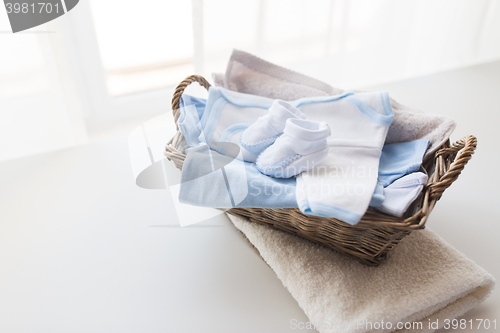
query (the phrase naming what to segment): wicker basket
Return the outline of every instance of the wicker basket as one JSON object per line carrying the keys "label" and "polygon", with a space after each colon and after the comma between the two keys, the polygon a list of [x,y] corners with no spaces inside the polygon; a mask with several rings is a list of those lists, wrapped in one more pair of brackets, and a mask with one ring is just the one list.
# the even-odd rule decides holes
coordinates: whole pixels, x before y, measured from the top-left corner
{"label": "wicker basket", "polygon": [[[430,176],[427,184],[419,197],[403,218],[396,217],[368,210],[357,225],[350,225],[342,221],[332,218],[325,218],[302,214],[299,209],[274,209],[238,208],[228,209],[228,213],[248,218],[250,221],[262,224],[291,233],[355,258],[360,262],[370,265],[378,265],[399,242],[403,238],[414,230],[424,228],[427,218],[444,191],[456,180],[474,152],[477,142],[475,136],[468,136],[452,144],[447,142],[435,152],[434,160],[429,159],[424,165]],[[197,82],[208,90],[210,85],[202,76],[192,75],[180,83],[176,89],[172,101],[172,107],[174,119],[176,123],[180,115],[180,98],[185,88],[193,82]],[[184,154],[178,150],[183,138],[182,134],[178,131],[166,145],[165,156],[181,169],[185,158]]]}

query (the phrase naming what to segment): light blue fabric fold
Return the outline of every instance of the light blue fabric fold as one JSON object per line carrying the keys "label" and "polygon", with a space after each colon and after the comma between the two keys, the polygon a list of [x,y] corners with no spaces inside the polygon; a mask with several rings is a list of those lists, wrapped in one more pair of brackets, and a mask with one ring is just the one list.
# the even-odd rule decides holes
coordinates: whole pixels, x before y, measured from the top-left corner
{"label": "light blue fabric fold", "polygon": [[187,94],[183,94],[181,97],[180,108],[181,106],[181,111],[182,113],[182,108],[186,107],[184,106],[194,105],[196,109],[198,117],[198,119],[201,119],[203,115],[206,105],[206,99],[197,97],[191,96]]}
{"label": "light blue fabric fold", "polygon": [[421,166],[423,157],[429,145],[430,141],[428,140],[415,140],[413,141],[400,143],[396,143],[384,145],[381,156],[379,169],[382,170],[379,174],[378,181],[385,187],[386,187],[403,176],[417,171]]}
{"label": "light blue fabric fold", "polygon": [[297,208],[295,193],[296,183],[295,178],[285,179],[279,179],[266,176],[259,172],[254,163],[245,162],[209,149],[208,145],[202,145],[195,148],[189,149],[183,165],[179,198],[180,202],[197,206],[220,208],[244,207],[251,208]]}
{"label": "light blue fabric fold", "polygon": [[370,203],[370,207],[380,207],[384,201],[384,189],[391,185],[395,181],[406,175],[410,174],[419,170],[424,156],[430,142],[429,140],[415,140],[413,141],[400,143],[386,144],[383,148],[380,161],[377,185],[374,194]]}
{"label": "light blue fabric fold", "polygon": [[196,97],[185,94],[181,96],[180,109],[180,115],[177,124],[181,133],[183,134],[189,147],[195,147],[207,143],[201,122],[206,105],[206,99]]}

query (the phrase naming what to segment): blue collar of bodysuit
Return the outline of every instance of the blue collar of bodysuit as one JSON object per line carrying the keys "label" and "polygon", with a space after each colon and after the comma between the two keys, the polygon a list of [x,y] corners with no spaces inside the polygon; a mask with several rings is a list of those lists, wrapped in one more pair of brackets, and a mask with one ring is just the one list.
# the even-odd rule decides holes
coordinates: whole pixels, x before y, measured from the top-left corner
{"label": "blue collar of bodysuit", "polygon": [[251,107],[262,108],[266,109],[270,108],[274,100],[270,98],[254,95],[231,91],[221,87],[211,88],[212,89],[218,89],[221,95],[228,101],[232,104],[237,106],[244,107]]}
{"label": "blue collar of bodysuit", "polygon": [[[232,104],[242,107],[253,107],[269,109],[272,104],[275,99],[232,91],[226,89],[221,87],[211,88],[212,89],[217,89],[224,98]],[[353,92],[346,92],[340,95],[328,96],[323,96],[307,97],[298,99],[293,101],[289,101],[289,103],[296,107],[308,104],[314,103],[325,102],[329,102],[337,100],[354,94]]]}

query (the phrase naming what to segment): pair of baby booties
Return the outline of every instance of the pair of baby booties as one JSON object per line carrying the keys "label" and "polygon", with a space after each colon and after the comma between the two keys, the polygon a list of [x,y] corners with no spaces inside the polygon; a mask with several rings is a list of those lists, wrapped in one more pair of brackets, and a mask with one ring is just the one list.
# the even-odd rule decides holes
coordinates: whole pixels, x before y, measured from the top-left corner
{"label": "pair of baby booties", "polygon": [[326,140],[331,134],[329,126],[324,122],[309,121],[299,109],[282,100],[275,100],[266,115],[259,118],[242,133],[240,140],[242,147],[254,154],[259,154],[256,163],[257,169],[263,174],[277,178],[290,178],[310,169],[320,163],[328,154],[329,147]]}

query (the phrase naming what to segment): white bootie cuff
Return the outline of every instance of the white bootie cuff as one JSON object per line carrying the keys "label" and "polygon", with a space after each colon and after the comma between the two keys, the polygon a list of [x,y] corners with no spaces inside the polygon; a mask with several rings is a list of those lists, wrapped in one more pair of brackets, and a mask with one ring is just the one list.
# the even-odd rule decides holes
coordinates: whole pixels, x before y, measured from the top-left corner
{"label": "white bootie cuff", "polygon": [[292,150],[296,153],[302,155],[307,155],[323,148],[327,144],[326,140],[331,134],[330,129],[326,122],[318,122],[300,119],[289,119],[286,124],[284,131],[286,135],[286,140]]}
{"label": "white bootie cuff", "polygon": [[275,100],[266,115],[258,118],[256,122],[247,128],[242,134],[240,138],[240,142],[242,146],[251,153],[258,154],[275,142],[276,139],[283,133],[287,120],[295,118],[300,119],[306,119],[305,115],[298,109],[285,101],[279,100]]}

